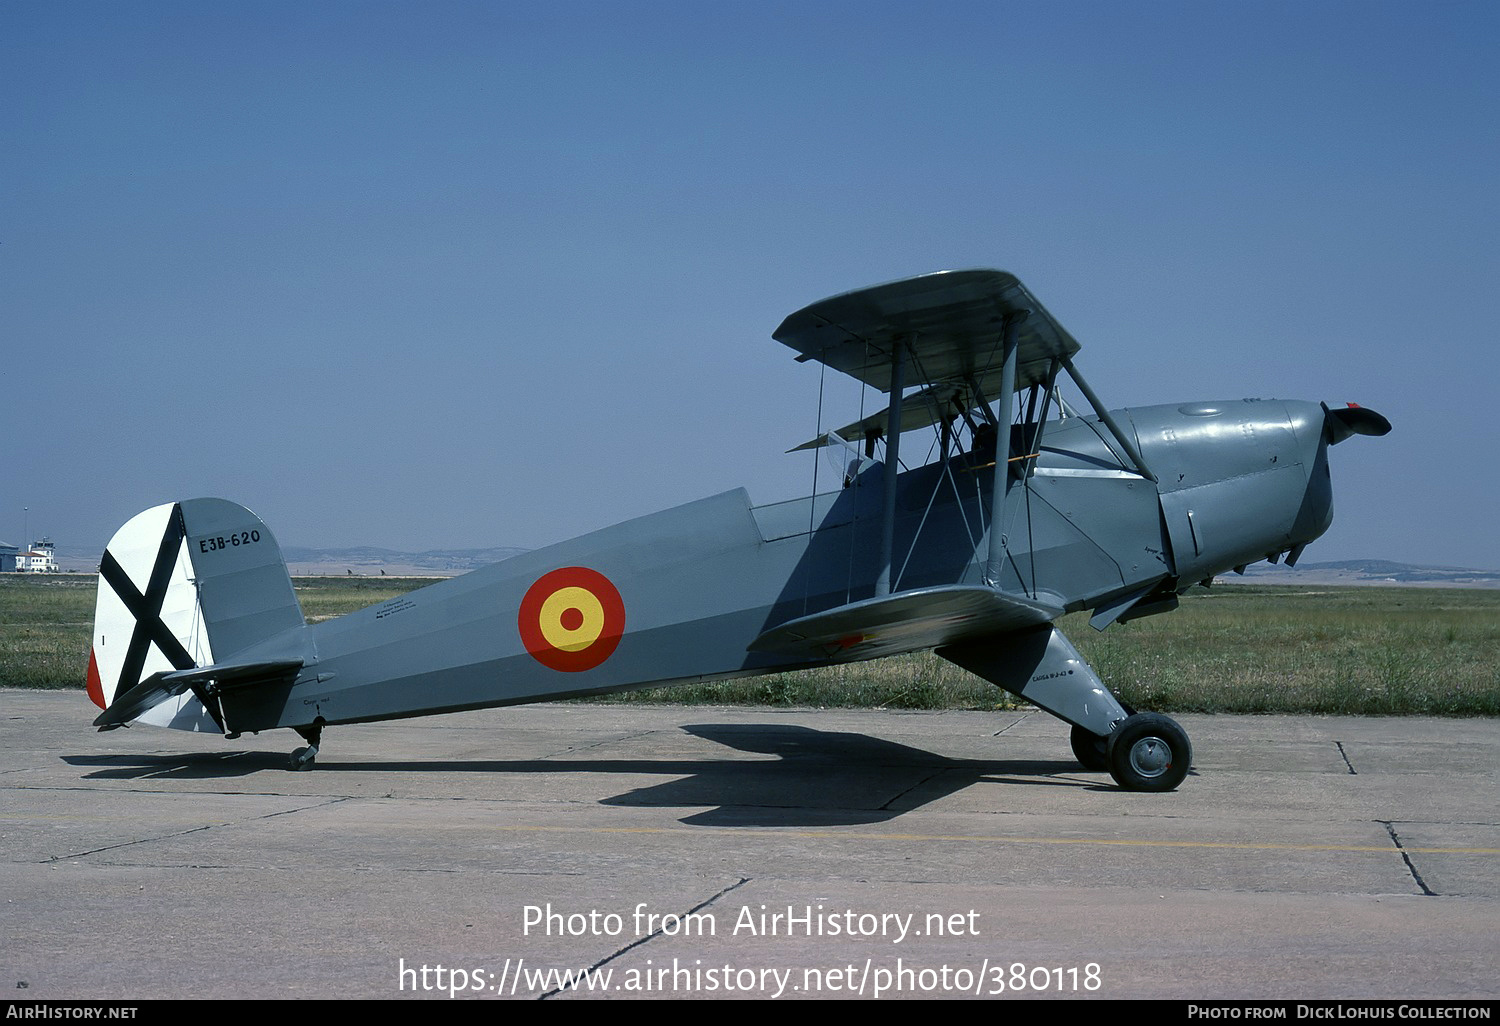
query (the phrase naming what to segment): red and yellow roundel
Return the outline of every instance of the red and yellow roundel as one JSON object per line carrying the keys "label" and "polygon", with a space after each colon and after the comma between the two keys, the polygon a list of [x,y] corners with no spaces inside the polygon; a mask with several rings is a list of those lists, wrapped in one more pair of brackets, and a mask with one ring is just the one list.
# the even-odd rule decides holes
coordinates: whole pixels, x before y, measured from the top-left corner
{"label": "red and yellow roundel", "polygon": [[619,592],[605,576],[589,568],[569,567],[552,571],[539,578],[527,591],[520,606],[518,621],[519,632],[526,650],[545,666],[562,672],[580,672],[599,666],[614,652],[624,631],[625,609]]}

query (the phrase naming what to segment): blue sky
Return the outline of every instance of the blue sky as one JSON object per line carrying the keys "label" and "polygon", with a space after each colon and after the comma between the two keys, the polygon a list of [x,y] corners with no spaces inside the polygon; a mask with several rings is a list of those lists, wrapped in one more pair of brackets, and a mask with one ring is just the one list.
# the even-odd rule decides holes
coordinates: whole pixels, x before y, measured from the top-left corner
{"label": "blue sky", "polygon": [[[1355,401],[1386,413],[1396,428],[1385,440],[1356,438],[1334,450],[1336,524],[1306,560],[1370,557],[1500,568],[1495,406],[1500,184],[1500,6],[1492,3],[486,3],[96,3],[14,0],[0,6],[0,324],[7,375],[0,538],[19,544],[23,528],[98,547],[133,513],[163,501],[212,493],[250,505],[287,545],[536,546],[742,484],[761,502],[807,492],[813,458],[781,454],[816,431],[818,374],[768,337],[785,314],[833,292],[941,268],[995,266],[1015,272],[1084,345],[1078,363],[1110,406],[1249,396]],[[845,387],[829,420],[857,414],[857,394]]]}

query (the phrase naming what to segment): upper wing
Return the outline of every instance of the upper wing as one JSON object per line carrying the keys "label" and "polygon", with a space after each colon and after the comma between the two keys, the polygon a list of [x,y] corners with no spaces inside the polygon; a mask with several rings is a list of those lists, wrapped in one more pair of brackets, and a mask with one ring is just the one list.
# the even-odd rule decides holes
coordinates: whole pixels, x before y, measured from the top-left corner
{"label": "upper wing", "polygon": [[1063,612],[1061,608],[982,586],[948,585],[913,590],[856,602],[796,619],[764,632],[749,646],[749,650],[863,659],[935,647],[977,637],[1049,623]]}
{"label": "upper wing", "polygon": [[986,400],[993,400],[999,387],[1002,325],[1006,314],[1025,311],[1029,314],[1018,330],[1017,390],[1044,382],[1053,360],[1077,353],[1079,345],[1013,275],[998,269],[937,272],[853,291],[822,300],[788,316],[772,336],[801,354],[800,360],[816,360],[886,392],[890,388],[892,354],[903,341],[912,353],[909,380],[926,384],[978,385]]}

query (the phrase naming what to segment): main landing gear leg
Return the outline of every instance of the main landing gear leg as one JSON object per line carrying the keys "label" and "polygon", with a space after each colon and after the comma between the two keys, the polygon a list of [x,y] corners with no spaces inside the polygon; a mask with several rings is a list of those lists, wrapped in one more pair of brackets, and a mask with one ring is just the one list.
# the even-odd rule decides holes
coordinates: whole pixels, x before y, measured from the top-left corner
{"label": "main landing gear leg", "polygon": [[1122,789],[1155,792],[1174,790],[1183,780],[1191,765],[1191,745],[1184,730],[1173,720],[1159,714],[1135,712],[1119,703],[1060,631],[1050,625],[1007,641],[1003,648],[981,642],[939,648],[937,654],[1044,709],[1073,725],[1070,739],[1073,752],[1087,771],[1108,771]]}
{"label": "main landing gear leg", "polygon": [[310,726],[294,728],[301,737],[308,742],[308,746],[296,749],[290,756],[290,769],[295,770],[310,770],[316,758],[321,737],[322,725],[321,721]]}

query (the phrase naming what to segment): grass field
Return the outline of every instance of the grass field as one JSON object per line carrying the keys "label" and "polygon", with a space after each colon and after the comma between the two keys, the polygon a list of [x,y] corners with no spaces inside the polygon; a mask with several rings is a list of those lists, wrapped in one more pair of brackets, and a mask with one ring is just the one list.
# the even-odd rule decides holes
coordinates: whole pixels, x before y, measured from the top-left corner
{"label": "grass field", "polygon": [[[1094,632],[1080,613],[1065,618],[1059,625],[1122,700],[1141,709],[1183,712],[1310,712],[1348,714],[1500,715],[1500,591],[1365,587],[1311,589],[1236,585],[1189,592],[1178,611]],[[1015,704],[1005,693],[928,653],[735,681],[635,692],[602,700],[900,708],[998,708]],[[0,574],[0,686],[82,689],[94,606],[95,578],[69,575],[42,577]],[[294,582],[305,614],[312,622],[339,615],[431,583],[431,579],[361,578],[306,578]]]}

